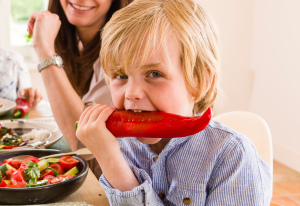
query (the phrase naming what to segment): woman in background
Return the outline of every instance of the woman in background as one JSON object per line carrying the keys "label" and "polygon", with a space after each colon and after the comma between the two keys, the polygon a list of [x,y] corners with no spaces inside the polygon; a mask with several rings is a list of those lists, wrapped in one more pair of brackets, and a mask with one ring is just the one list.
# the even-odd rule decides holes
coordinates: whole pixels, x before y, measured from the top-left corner
{"label": "woman in background", "polygon": [[[74,123],[78,120],[81,114],[87,106],[94,104],[105,104],[112,105],[111,95],[104,78],[104,73],[101,67],[99,59],[99,53],[101,44],[100,31],[102,28],[111,17],[114,12],[125,6],[130,2],[126,0],[57,0],[50,0],[49,3],[48,11],[37,11],[31,14],[28,24],[28,30],[29,34],[33,34],[33,45],[40,61],[51,58],[56,52],[63,60],[64,68],[53,64],[42,69],[41,73],[55,119],[70,147],[73,151],[84,146],[79,142],[75,135]],[[90,167],[96,176],[99,177],[101,173],[100,167],[94,159],[90,162]]]}

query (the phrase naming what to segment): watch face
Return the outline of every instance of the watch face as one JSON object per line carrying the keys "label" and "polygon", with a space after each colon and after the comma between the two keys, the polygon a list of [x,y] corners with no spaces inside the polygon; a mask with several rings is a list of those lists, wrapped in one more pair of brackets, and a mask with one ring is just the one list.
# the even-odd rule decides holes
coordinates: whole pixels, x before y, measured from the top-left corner
{"label": "watch face", "polygon": [[63,61],[61,57],[57,55],[56,54],[55,62],[57,65],[62,66],[63,65]]}

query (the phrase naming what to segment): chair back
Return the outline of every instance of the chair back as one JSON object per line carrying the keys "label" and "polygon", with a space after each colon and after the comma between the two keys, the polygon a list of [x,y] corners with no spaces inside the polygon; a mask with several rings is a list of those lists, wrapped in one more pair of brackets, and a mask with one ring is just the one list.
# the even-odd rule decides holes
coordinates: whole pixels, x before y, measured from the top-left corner
{"label": "chair back", "polygon": [[273,159],[272,142],[270,130],[266,122],[263,118],[256,114],[250,112],[242,111],[234,111],[221,114],[213,118],[213,120],[220,122],[229,127],[247,136],[253,143],[258,153],[263,160],[270,166],[271,170],[271,174],[273,174]]}

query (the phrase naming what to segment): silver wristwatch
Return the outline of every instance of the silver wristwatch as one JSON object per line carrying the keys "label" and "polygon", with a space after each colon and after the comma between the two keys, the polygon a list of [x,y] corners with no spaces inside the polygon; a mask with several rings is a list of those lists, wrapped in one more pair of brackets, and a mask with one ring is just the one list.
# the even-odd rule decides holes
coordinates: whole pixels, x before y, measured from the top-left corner
{"label": "silver wristwatch", "polygon": [[61,57],[57,54],[55,53],[54,55],[49,58],[42,61],[38,64],[38,71],[40,72],[45,68],[51,65],[55,65],[61,67],[63,67],[63,61]]}

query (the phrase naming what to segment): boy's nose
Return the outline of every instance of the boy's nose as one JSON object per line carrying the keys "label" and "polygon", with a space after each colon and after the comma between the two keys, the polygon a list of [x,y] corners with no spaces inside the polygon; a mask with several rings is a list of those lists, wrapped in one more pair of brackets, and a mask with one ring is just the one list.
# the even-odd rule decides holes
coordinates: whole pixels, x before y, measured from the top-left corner
{"label": "boy's nose", "polygon": [[137,84],[133,83],[130,83],[130,86],[129,84],[126,90],[125,96],[126,100],[133,101],[137,101],[142,99],[144,95],[144,94],[141,87]]}

